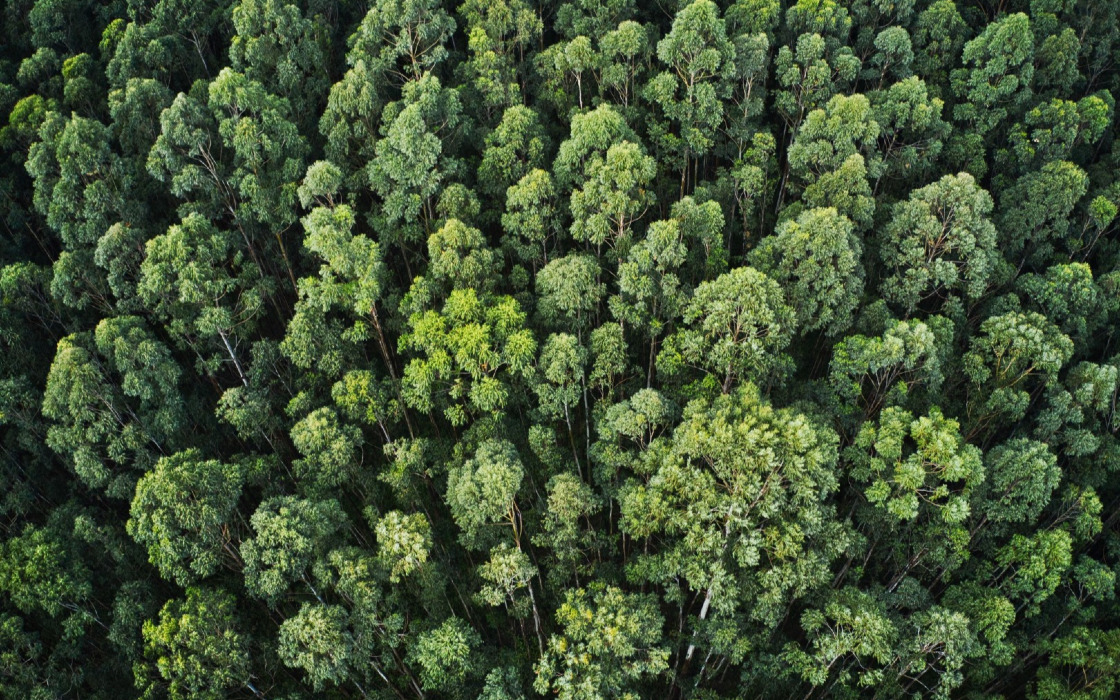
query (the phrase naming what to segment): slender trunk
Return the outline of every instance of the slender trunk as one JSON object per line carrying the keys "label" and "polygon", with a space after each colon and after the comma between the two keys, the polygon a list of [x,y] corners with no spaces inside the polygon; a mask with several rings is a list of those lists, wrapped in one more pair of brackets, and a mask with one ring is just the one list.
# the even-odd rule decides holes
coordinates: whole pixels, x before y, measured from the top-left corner
{"label": "slender trunk", "polygon": [[292,287],[294,293],[298,294],[298,286],[286,249],[286,247],[283,242],[280,231],[274,234],[277,241]]}
{"label": "slender trunk", "polygon": [[[711,601],[713,596],[713,591],[714,583],[707,588],[699,616],[700,621],[705,620],[710,608]],[[729,543],[731,520],[733,513],[733,506],[729,506],[725,522],[724,533],[724,542],[721,551],[721,556],[726,550]],[[685,665],[686,671],[695,649],[695,641],[691,641],[685,656]],[[695,632],[692,639],[695,640]]]}
{"label": "slender trunk", "polygon": [[244,565],[243,560],[237,550],[232,545],[228,532],[228,527],[223,526],[223,550],[229,557],[234,566],[234,571],[240,571]]}
{"label": "slender trunk", "polygon": [[581,463],[579,457],[571,421],[569,407],[565,402],[564,407],[565,420],[570,444],[579,475],[581,480],[584,480]]}
{"label": "slender trunk", "polygon": [[707,666],[711,658],[713,652],[710,649],[706,656],[696,677],[696,681],[693,688],[698,688],[700,683],[701,683]]}
{"label": "slender trunk", "polygon": [[528,585],[528,590],[531,603],[534,620],[535,632],[537,637],[539,652],[543,657],[544,651],[544,646],[541,620],[534,593],[531,580]]}
{"label": "slender trunk", "polygon": [[322,605],[326,605],[325,601],[320,595],[315,587],[311,583],[307,576],[305,574],[301,579],[308,587],[311,592],[318,602]]}
{"label": "slender trunk", "polygon": [[588,394],[585,377],[581,375],[581,380],[583,400],[585,413],[585,434],[586,438],[585,451],[585,458],[588,459],[590,465],[590,431],[591,415],[589,405]]}
{"label": "slender trunk", "polygon": [[680,185],[680,193],[679,198],[683,199],[685,195],[687,182],[689,158],[689,152],[686,145],[683,168],[682,166]]}
{"label": "slender trunk", "polygon": [[207,79],[211,79],[211,75],[209,69],[208,64],[201,49],[201,45],[196,32],[192,30],[190,42],[193,44],[202,62]]}
{"label": "slender trunk", "polygon": [[400,700],[405,700],[405,696],[390,680],[385,674],[378,664],[374,663],[372,665],[377,674],[386,684]]}
{"label": "slender trunk", "polygon": [[237,357],[231,345],[225,332],[219,329],[219,334],[226,348],[229,355],[235,366],[237,372],[245,388],[249,386],[249,382]]}
{"label": "slender trunk", "polygon": [[355,679],[351,679],[351,680],[355,686],[359,691],[364,699],[369,697],[363,686]]}
{"label": "slender trunk", "polygon": [[[713,589],[710,585],[706,592],[699,616],[700,621],[705,620],[709,610],[713,593]],[[685,659],[686,663],[690,661],[695,650],[695,642],[691,642],[686,652]]]}
{"label": "slender trunk", "polygon": [[888,592],[893,593],[908,573],[923,560],[928,550],[923,549],[916,554],[910,559],[905,568],[894,577],[887,588]]}

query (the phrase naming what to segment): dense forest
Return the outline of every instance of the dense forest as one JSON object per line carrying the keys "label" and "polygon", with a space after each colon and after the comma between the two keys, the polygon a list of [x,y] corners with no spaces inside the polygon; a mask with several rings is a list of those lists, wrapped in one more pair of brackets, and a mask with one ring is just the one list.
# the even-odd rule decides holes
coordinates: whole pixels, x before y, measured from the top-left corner
{"label": "dense forest", "polygon": [[1114,96],[1120,95],[1120,0],[0,0],[0,698],[493,700],[931,698],[1104,700],[1120,693],[1120,413],[1120,156]]}

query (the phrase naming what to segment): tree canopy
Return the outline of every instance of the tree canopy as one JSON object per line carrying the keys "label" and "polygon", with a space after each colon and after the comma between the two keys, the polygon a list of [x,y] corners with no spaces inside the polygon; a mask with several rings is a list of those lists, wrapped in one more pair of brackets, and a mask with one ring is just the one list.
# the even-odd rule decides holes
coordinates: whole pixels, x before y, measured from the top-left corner
{"label": "tree canopy", "polygon": [[1120,695],[1120,140],[1120,0],[0,0],[0,699],[465,700],[840,699],[1101,700]]}

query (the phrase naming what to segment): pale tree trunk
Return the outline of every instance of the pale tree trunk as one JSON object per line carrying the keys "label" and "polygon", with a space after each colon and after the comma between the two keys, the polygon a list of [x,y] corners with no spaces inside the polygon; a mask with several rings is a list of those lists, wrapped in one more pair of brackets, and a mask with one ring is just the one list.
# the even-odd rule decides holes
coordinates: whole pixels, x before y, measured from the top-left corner
{"label": "pale tree trunk", "polygon": [[220,336],[230,357],[234,364],[237,372],[245,388],[249,386],[249,382],[237,357],[224,331],[219,331]]}

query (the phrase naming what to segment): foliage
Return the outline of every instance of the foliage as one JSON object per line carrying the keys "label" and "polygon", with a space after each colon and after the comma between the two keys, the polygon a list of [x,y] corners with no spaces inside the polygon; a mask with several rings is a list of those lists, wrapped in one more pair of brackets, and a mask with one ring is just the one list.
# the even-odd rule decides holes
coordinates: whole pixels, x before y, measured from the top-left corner
{"label": "foliage", "polygon": [[1120,439],[1120,353],[1120,165],[1115,98],[1120,94],[1120,0],[113,0],[3,0],[0,20],[0,697],[501,700],[532,698],[1106,698],[1120,694]]}

